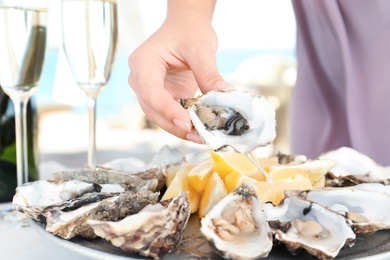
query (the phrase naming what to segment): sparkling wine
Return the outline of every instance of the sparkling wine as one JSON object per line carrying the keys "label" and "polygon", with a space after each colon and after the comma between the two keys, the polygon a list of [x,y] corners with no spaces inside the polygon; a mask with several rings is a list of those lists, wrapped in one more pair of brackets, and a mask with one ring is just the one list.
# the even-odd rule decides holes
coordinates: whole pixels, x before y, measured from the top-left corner
{"label": "sparkling wine", "polygon": [[63,30],[63,43],[65,52],[75,79],[80,88],[87,91],[91,91],[98,90],[106,84],[109,79],[117,46],[117,10],[115,1],[105,0],[91,0],[87,1],[71,0],[63,0],[62,10]]}
{"label": "sparkling wine", "polygon": [[62,30],[64,50],[74,77],[80,88],[86,92],[89,118],[88,151],[88,166],[93,169],[96,165],[96,101],[101,89],[105,87],[110,76],[112,67],[116,52],[118,35],[117,20],[117,13],[116,0],[62,0]]}
{"label": "sparkling wine", "polygon": [[0,149],[1,169],[0,196],[3,201],[11,198],[15,191],[15,186],[38,178],[36,158],[37,152],[36,147],[36,131],[31,128],[35,126],[36,122],[34,115],[36,115],[31,106],[33,101],[29,102],[39,82],[43,66],[46,49],[46,22],[47,10],[31,3],[27,6],[8,6],[1,2],[0,11],[0,82],[2,91],[0,96],[1,100],[1,140]]}
{"label": "sparkling wine", "polygon": [[0,82],[5,92],[10,95],[16,91],[31,91],[35,89],[40,79],[45,56],[46,44],[46,17],[47,11],[44,9],[31,9],[12,7],[0,7],[0,20],[3,20],[0,24]]}

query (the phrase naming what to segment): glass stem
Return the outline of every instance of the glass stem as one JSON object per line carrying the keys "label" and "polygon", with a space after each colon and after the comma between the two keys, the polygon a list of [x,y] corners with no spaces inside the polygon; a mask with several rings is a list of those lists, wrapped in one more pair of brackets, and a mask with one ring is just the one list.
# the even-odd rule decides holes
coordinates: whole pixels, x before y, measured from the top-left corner
{"label": "glass stem", "polygon": [[88,166],[92,169],[94,169],[96,165],[96,113],[96,104],[97,98],[94,96],[88,96],[87,98],[89,122],[89,133],[88,154]]}
{"label": "glass stem", "polygon": [[17,184],[18,186],[24,183],[28,182],[28,167],[27,138],[27,131],[26,126],[27,122],[26,118],[26,114],[28,99],[13,99],[13,101],[15,112],[16,143],[17,167]]}
{"label": "glass stem", "polygon": [[272,177],[268,174],[258,162],[252,154],[252,152],[251,154],[250,152],[245,154],[247,157],[264,176],[266,179],[268,183],[273,183]]}

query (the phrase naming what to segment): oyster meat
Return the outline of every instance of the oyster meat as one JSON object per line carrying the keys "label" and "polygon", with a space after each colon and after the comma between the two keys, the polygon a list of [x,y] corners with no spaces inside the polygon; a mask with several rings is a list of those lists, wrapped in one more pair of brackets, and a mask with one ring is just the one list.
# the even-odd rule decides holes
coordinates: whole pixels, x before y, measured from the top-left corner
{"label": "oyster meat", "polygon": [[300,249],[304,249],[311,254],[319,259],[331,259],[336,257],[341,249],[346,245],[353,246],[356,236],[351,227],[343,216],[316,203],[307,201],[297,197],[292,196],[284,199],[282,204],[275,206],[270,203],[264,204],[264,208],[269,224],[272,228],[275,234],[275,239],[285,244],[289,251],[293,254],[297,254]]}
{"label": "oyster meat", "polygon": [[256,190],[252,184],[248,183],[240,186],[230,193],[217,204],[211,210],[201,221],[201,231],[208,241],[218,254],[227,259],[254,259],[267,256],[271,250],[273,245],[273,240],[271,231],[262,208],[262,205],[256,195]]}
{"label": "oyster meat", "polygon": [[276,138],[276,131],[275,108],[262,96],[256,96],[244,91],[235,90],[225,92],[215,91],[211,91],[204,95],[194,98],[181,100],[181,104],[187,109],[194,127],[200,136],[211,149],[216,150],[229,146],[239,152],[244,153],[248,153],[256,148],[270,144]]}
{"label": "oyster meat", "polygon": [[386,194],[385,192],[373,191],[372,189],[364,188],[360,188],[353,189],[353,187],[339,188],[330,188],[320,189],[298,192],[299,197],[315,202],[324,206],[341,214],[351,221],[351,225],[355,233],[360,236],[368,235],[372,234],[378,230],[386,229],[390,229],[390,194]]}
{"label": "oyster meat", "polygon": [[190,216],[190,208],[186,193],[181,193],[180,195],[169,200],[163,201],[152,206],[147,206],[138,213],[127,217],[119,221],[108,221],[88,220],[87,224],[91,226],[97,235],[111,242],[115,246],[119,247],[129,253],[138,253],[141,255],[157,259],[173,251],[179,243]]}

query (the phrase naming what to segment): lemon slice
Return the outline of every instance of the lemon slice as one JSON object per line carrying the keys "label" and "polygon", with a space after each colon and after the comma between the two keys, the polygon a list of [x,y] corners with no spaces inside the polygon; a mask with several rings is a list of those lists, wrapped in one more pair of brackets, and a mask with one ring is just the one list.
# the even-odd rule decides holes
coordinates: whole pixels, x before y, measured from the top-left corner
{"label": "lemon slice", "polygon": [[225,187],[224,183],[217,172],[215,172],[209,176],[208,181],[203,194],[202,195],[198,212],[199,217],[202,218],[221,200],[225,197],[228,193]]}
{"label": "lemon slice", "polygon": [[189,203],[191,208],[191,213],[193,213],[197,211],[199,207],[200,197],[199,193],[196,192],[189,184],[187,180],[187,173],[191,167],[190,165],[185,165],[178,170],[164,194],[161,200],[164,200],[172,198],[177,196],[182,192],[187,192],[188,196]]}
{"label": "lemon slice", "polygon": [[280,179],[293,178],[300,175],[308,178],[311,182],[314,188],[320,188],[324,187],[325,183],[325,176],[336,164],[332,159],[327,158],[325,159],[321,159],[309,161],[296,165],[274,165],[269,168],[269,172],[271,176],[274,180]]}
{"label": "lemon slice", "polygon": [[[233,172],[238,172],[245,175],[257,180],[261,181],[265,180],[264,176],[248,158],[245,154],[234,152],[217,152],[211,151],[211,156],[214,162],[214,171],[218,172],[223,179],[229,174]],[[266,170],[272,163],[270,162],[274,159],[257,159],[260,165]],[[266,163],[266,168],[261,164]],[[275,164],[277,163],[275,160]]]}
{"label": "lemon slice", "polygon": [[275,205],[278,205],[284,198],[284,192],[287,190],[305,190],[312,189],[311,181],[305,177],[298,176],[295,178],[290,178],[275,180],[271,183],[265,182],[258,182],[254,184],[257,188],[257,194],[260,200],[264,203],[271,202]]}
{"label": "lemon slice", "polygon": [[211,174],[213,169],[214,164],[212,159],[208,159],[198,164],[189,170],[187,174],[187,179],[190,185],[199,193],[203,192],[205,188],[208,178]]}
{"label": "lemon slice", "polygon": [[229,193],[244,183],[246,183],[250,182],[256,184],[260,181],[258,181],[252,178],[238,172],[233,172],[229,174],[228,174],[225,179],[224,182],[226,188]]}
{"label": "lemon slice", "polygon": [[172,181],[176,175],[176,174],[180,169],[185,168],[187,170],[191,169],[192,165],[190,165],[186,162],[180,162],[182,163],[172,164],[167,166],[166,171],[167,175],[166,182],[166,186],[169,187]]}

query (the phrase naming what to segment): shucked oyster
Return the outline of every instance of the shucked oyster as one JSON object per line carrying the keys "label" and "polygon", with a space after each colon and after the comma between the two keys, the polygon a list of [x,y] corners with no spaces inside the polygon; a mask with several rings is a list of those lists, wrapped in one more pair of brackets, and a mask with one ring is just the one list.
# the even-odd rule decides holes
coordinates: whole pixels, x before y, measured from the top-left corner
{"label": "shucked oyster", "polygon": [[127,217],[122,220],[116,222],[91,220],[87,222],[94,230],[97,235],[107,240],[111,241],[113,245],[122,248],[125,252],[134,253],[138,253],[141,255],[157,259],[169,253],[175,249],[181,239],[184,230],[190,216],[190,208],[186,193],[181,193],[180,195],[169,200],[163,201],[155,205],[146,207],[138,213]]}
{"label": "shucked oyster", "polygon": [[234,90],[225,92],[215,91],[211,91],[206,94],[196,98],[181,100],[181,104],[186,108],[189,113],[192,122],[197,132],[211,149],[216,150],[229,146],[241,153],[247,153],[259,147],[267,145],[275,139],[276,135],[276,130],[275,109],[263,96],[255,96],[243,91]]}
{"label": "shucked oyster", "polygon": [[387,184],[390,183],[390,167],[385,167],[378,164],[367,156],[349,147],[341,147],[341,148],[327,152],[321,155],[320,158],[329,158],[336,162],[336,165],[327,176],[327,186],[350,186],[362,183],[374,182]]}
{"label": "shucked oyster", "polygon": [[379,230],[386,229],[390,229],[390,194],[386,192],[384,186],[379,190],[374,191],[374,190],[378,184],[371,184],[375,186],[371,190],[368,186],[354,189],[353,186],[345,188],[334,188],[318,189],[306,191],[302,191],[297,193],[301,198],[318,203],[345,216],[345,217],[351,221],[351,225],[355,233],[360,236],[369,235]]}
{"label": "shucked oyster", "polygon": [[248,183],[241,186],[229,194],[216,205],[212,209],[201,221],[201,231],[206,238],[221,256],[228,259],[255,259],[268,256],[273,246],[272,239],[272,234],[264,213],[262,208],[262,204],[256,196],[256,192],[254,187]]}
{"label": "shucked oyster", "polygon": [[307,201],[294,196],[284,198],[283,203],[275,207],[270,203],[264,204],[264,208],[269,224],[273,229],[275,233],[275,239],[283,242],[291,253],[296,254],[301,248],[320,259],[331,259],[336,257],[341,249],[346,245],[352,246],[356,237],[352,229],[343,216],[316,203]]}
{"label": "shucked oyster", "polygon": [[[55,207],[58,208],[72,208],[74,204],[82,205],[82,204],[100,200],[113,196],[111,193],[100,193],[102,189],[102,186],[96,184],[88,183],[76,180],[64,181],[52,181],[40,180],[19,185],[16,189],[16,193],[13,198],[13,203],[18,211],[22,212],[27,216],[41,222],[45,221],[48,211]],[[120,186],[115,188],[117,192],[124,190]],[[92,195],[91,193],[96,193]]]}
{"label": "shucked oyster", "polygon": [[69,239],[77,235],[88,238],[94,238],[96,235],[91,227],[86,222],[91,219],[96,220],[117,221],[122,219],[129,215],[136,214],[146,206],[156,204],[159,198],[159,192],[141,191],[136,193],[130,192],[124,192],[108,198],[93,203],[85,204],[81,207],[70,210],[56,208],[52,208],[48,213],[46,221],[46,230],[65,239]]}

